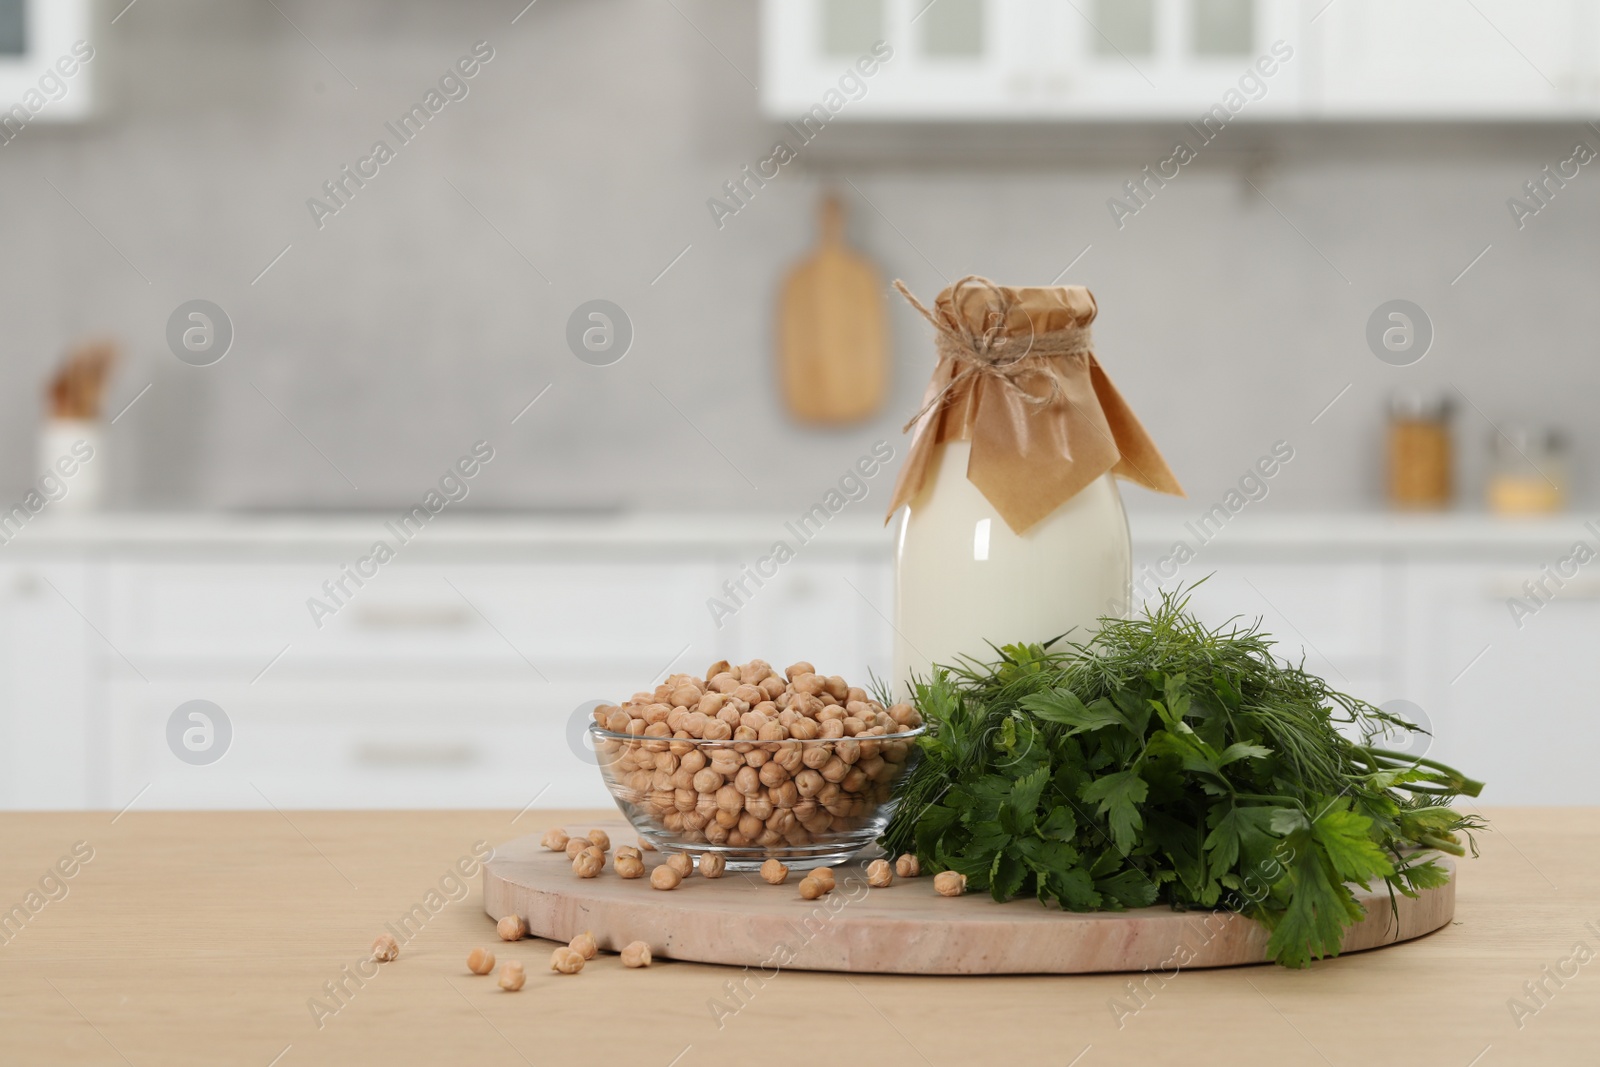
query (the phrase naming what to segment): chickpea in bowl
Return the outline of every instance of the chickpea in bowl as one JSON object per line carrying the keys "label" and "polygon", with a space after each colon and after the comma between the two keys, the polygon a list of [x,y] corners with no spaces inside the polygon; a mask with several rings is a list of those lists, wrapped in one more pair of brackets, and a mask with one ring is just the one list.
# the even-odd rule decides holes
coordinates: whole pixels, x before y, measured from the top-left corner
{"label": "chickpea in bowl", "polygon": [[722,856],[730,870],[754,870],[770,858],[800,870],[842,863],[878,838],[893,812],[894,789],[917,759],[916,739],[925,731],[917,712],[908,704],[885,705],[838,676],[822,676],[806,661],[793,664],[780,674],[762,659],[736,666],[720,660],[703,677],[677,673],[652,692],[639,692],[623,704],[596,707],[591,731],[605,783],[639,834],[662,851]]}

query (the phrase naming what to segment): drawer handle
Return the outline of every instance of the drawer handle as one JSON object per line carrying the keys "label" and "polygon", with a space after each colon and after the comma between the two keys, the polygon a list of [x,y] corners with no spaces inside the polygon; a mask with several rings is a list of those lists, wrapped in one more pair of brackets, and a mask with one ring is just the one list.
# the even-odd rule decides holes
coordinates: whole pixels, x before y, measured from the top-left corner
{"label": "drawer handle", "polygon": [[[1600,575],[1581,573],[1569,578],[1547,577],[1544,572],[1529,572],[1514,574],[1508,572],[1496,575],[1487,585],[1486,591],[1491,599],[1498,601],[1517,599],[1531,604],[1526,584],[1531,580],[1533,593],[1540,601],[1600,601]],[[1540,588],[1540,579],[1544,579],[1544,587]],[[1558,580],[1564,584],[1557,585]]]}
{"label": "drawer handle", "polygon": [[394,767],[464,767],[481,763],[481,753],[477,747],[467,744],[442,744],[379,742],[366,742],[357,746],[354,754],[357,762],[371,766]]}
{"label": "drawer handle", "polygon": [[376,629],[445,629],[460,628],[470,625],[473,616],[466,608],[456,605],[359,605],[356,615],[357,624],[363,628]]}

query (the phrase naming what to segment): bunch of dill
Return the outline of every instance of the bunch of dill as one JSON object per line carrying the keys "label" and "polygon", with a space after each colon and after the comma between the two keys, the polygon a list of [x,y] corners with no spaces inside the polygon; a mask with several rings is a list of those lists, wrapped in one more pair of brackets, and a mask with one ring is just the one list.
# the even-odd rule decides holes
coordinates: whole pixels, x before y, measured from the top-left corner
{"label": "bunch of dill", "polygon": [[1345,930],[1365,914],[1347,882],[1369,889],[1380,878],[1395,893],[1410,896],[1448,880],[1431,853],[1465,854],[1461,839],[1483,823],[1450,807],[1454,795],[1477,795],[1482,785],[1439,763],[1383,749],[1372,743],[1390,729],[1416,726],[1328,686],[1322,679],[1272,656],[1272,642],[1256,624],[1209,628],[1189,613],[1186,594],[1169,594],[1138,618],[1106,620],[1086,644],[1004,645],[992,663],[967,659],[912,680],[916,704],[930,728],[881,843],[890,853],[913,852],[932,870],[954,869],[1001,901],[1025,894],[1076,912],[1166,903],[1176,908],[1233,909],[1260,921],[1271,930],[1268,952],[1278,963],[1299,967],[1339,951]]}

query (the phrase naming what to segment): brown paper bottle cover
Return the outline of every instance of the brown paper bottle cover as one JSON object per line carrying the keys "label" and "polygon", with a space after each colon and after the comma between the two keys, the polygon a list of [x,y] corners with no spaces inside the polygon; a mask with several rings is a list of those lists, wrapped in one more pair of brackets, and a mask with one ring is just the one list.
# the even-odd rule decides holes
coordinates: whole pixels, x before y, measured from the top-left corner
{"label": "brown paper bottle cover", "polygon": [[1089,327],[1098,312],[1094,297],[1085,287],[1009,288],[970,275],[941,291],[930,312],[898,280],[895,287],[935,326],[939,358],[921,410],[906,427],[914,433],[909,456],[900,472],[885,521],[920,492],[938,445],[953,440],[971,441],[967,476],[1014,531],[1020,535],[1107,471],[1156,491],[1185,495],[1166,462],[1095,357]]}

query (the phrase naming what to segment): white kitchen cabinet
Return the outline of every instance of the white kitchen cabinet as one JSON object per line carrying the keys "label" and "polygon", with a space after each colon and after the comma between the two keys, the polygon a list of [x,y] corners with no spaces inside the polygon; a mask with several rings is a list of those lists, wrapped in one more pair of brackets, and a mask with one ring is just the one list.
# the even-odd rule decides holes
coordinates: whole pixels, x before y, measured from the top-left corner
{"label": "white kitchen cabinet", "polygon": [[74,809],[92,803],[92,782],[104,766],[94,756],[91,736],[98,722],[97,683],[105,671],[127,668],[106,663],[101,640],[79,611],[93,612],[89,565],[70,562],[0,565],[0,807],[15,809]]}
{"label": "white kitchen cabinet", "polygon": [[1591,671],[1600,642],[1600,588],[1592,580],[1572,583],[1518,628],[1506,601],[1528,579],[1538,579],[1545,560],[1531,559],[1494,564],[1415,564],[1408,570],[1408,662],[1406,695],[1432,720],[1433,738],[1428,755],[1460,768],[1487,782],[1483,802],[1503,804],[1593,804],[1600,798],[1592,761],[1600,748],[1600,723]]}
{"label": "white kitchen cabinet", "polygon": [[1591,0],[1558,0],[1533,6],[1514,0],[1337,0],[1318,18],[1320,77],[1312,83],[1310,107],[1318,113],[1353,118],[1511,118],[1594,114],[1600,102],[1600,7]]}
{"label": "white kitchen cabinet", "polygon": [[1176,115],[1197,118],[1261,56],[1273,73],[1250,108],[1259,113],[1288,113],[1299,100],[1299,72],[1271,58],[1271,43],[1291,36],[1298,23],[1294,6],[1269,0],[1089,0],[1077,5],[1039,0],[768,0],[764,10],[765,106],[773,118],[796,119],[815,107],[881,39],[894,55],[864,81],[866,90],[838,108],[841,118],[956,119],[998,117],[1148,118]]}
{"label": "white kitchen cabinet", "polygon": [[10,109],[0,114],[0,146],[22,133],[26,126],[37,122],[52,123],[81,120],[93,113],[96,52],[91,42],[96,36],[91,27],[92,0],[12,0],[0,7],[0,107]]}
{"label": "white kitchen cabinet", "polygon": [[1224,625],[1232,618],[1245,625],[1258,621],[1277,644],[1274,652],[1282,659],[1304,663],[1307,669],[1325,678],[1332,687],[1379,705],[1399,696],[1404,650],[1402,608],[1396,577],[1396,567],[1384,561],[1328,563],[1308,562],[1239,562],[1224,559],[1211,566],[1192,564],[1196,573],[1183,575],[1184,581],[1207,577],[1192,593],[1192,608],[1209,625]]}
{"label": "white kitchen cabinet", "polygon": [[[580,709],[615,690],[615,682],[542,682],[510,669],[442,669],[402,682],[378,673],[347,671],[334,678],[263,680],[256,684],[185,679],[161,680],[148,685],[124,682],[112,687],[111,792],[120,805],[138,795],[141,808],[414,808],[467,807],[521,809],[536,798],[543,807],[602,807],[610,802],[587,748],[573,744],[573,724],[590,721]],[[196,766],[177,760],[167,746],[167,721],[177,707],[195,699],[209,700],[226,714],[232,734],[225,753],[214,762]]]}
{"label": "white kitchen cabinet", "polygon": [[714,626],[704,601],[715,592],[721,577],[709,558],[703,557],[472,566],[431,565],[433,575],[446,594],[456,590],[473,604],[474,614],[518,648],[540,671],[551,677],[583,677],[600,673],[634,679],[623,698],[659,674],[685,669],[685,661],[715,660]]}
{"label": "white kitchen cabinet", "polygon": [[[1077,4],[1040,4],[1027,34],[1032,54],[1026,67],[1014,73],[1015,89],[1040,112],[1062,118],[1146,120],[1177,117],[1200,124],[1213,106],[1227,108],[1211,122],[1213,135],[1236,114],[1253,119],[1294,116],[1301,105],[1304,64],[1295,61],[1299,15],[1294,5],[1263,0],[1102,0]],[[1248,74],[1250,81],[1242,88],[1239,81]]]}
{"label": "white kitchen cabinet", "polygon": [[[582,736],[592,702],[619,700],[677,670],[698,671],[717,659],[807,660],[860,684],[873,672],[887,680],[893,643],[890,537],[873,522],[841,523],[801,550],[719,624],[706,605],[768,547],[781,517],[716,518],[698,532],[652,520],[603,522],[564,532],[531,522],[521,533],[465,520],[386,568],[318,631],[304,605],[369,536],[360,521],[278,536],[232,520],[100,520],[82,531],[31,529],[0,558],[0,808],[169,808],[447,807],[604,806],[606,798]],[[1505,601],[1585,533],[1571,518],[1542,524],[1263,514],[1214,538],[1169,583],[1211,577],[1194,592],[1193,608],[1209,621],[1261,616],[1285,655],[1370,702],[1412,701],[1436,733],[1427,751],[1488,781],[1487,803],[1600,803],[1586,760],[1600,739],[1585,669],[1600,638],[1600,580],[1584,571],[1518,631]],[[200,699],[220,706],[233,729],[226,753],[212,764],[183,762],[168,744],[168,723],[178,707]],[[1134,516],[1136,574],[1157,563],[1186,528]]]}
{"label": "white kitchen cabinet", "polygon": [[805,659],[823,673],[842,675],[853,685],[867,686],[872,674],[889,681],[892,655],[892,573],[886,558],[847,557],[818,560],[803,556],[786,565],[753,596],[724,627],[734,638],[727,658],[738,661],[759,657],[767,660],[780,670],[792,662]]}
{"label": "white kitchen cabinet", "polygon": [[[435,670],[441,663],[523,667],[534,675],[571,677],[600,671],[654,675],[690,643],[709,647],[710,623],[700,603],[714,586],[710,562],[610,563],[576,561],[551,564],[393,563],[337,603],[322,588],[341,575],[337,564],[260,562],[136,563],[111,568],[112,640],[148,670],[205,668],[252,677],[283,653],[271,671],[282,674],[378,663],[398,672]],[[309,599],[335,607],[333,614],[312,613]]]}
{"label": "white kitchen cabinet", "polygon": [[[554,562],[397,561],[385,567],[316,627],[305,602],[339,573],[336,563],[262,561],[130,562],[108,568],[109,634],[149,681],[125,681],[109,688],[109,795],[117,804],[149,787],[140,804],[159,806],[258,806],[264,796],[285,807],[521,806],[543,789],[542,804],[580,806],[604,801],[597,773],[578,748],[588,705],[649,688],[671,670],[704,667],[716,644],[703,601],[714,589],[710,560],[665,558],[654,561]],[[176,759],[168,747],[166,720],[181,703],[211,700],[227,714],[234,730],[226,756],[198,768]]]}
{"label": "white kitchen cabinet", "polygon": [[875,40],[885,40],[895,53],[858,93],[832,96],[831,119],[969,121],[995,119],[1162,121],[1198,123],[1215,105],[1225,104],[1232,120],[1572,119],[1600,114],[1600,0],[1556,0],[1533,8],[1507,0],[1333,0],[931,0],[764,0],[762,104],[771,118],[791,121],[821,105]]}

